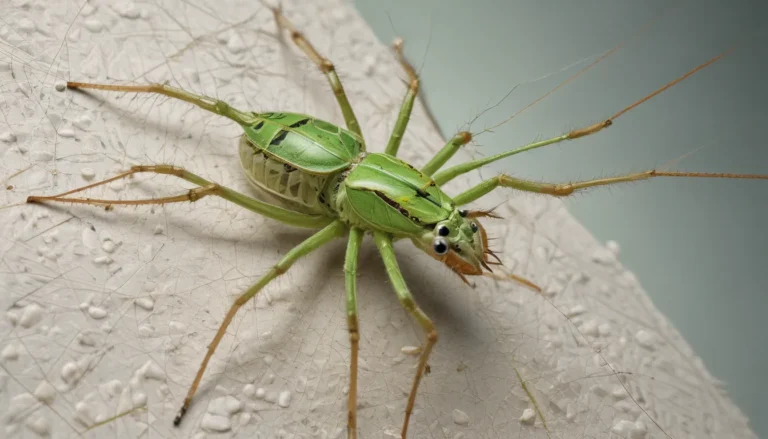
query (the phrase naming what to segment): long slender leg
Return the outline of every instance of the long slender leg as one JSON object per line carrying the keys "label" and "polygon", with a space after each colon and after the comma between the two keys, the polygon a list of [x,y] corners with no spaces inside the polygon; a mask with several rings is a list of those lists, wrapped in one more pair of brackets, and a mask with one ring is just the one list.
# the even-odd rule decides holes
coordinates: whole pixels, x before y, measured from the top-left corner
{"label": "long slender leg", "polygon": [[406,438],[409,421],[414,405],[420,381],[424,374],[431,351],[438,338],[438,333],[433,323],[429,318],[419,307],[412,296],[400,271],[392,245],[392,237],[380,232],[374,232],[374,239],[383,259],[388,275],[402,305],[421,326],[424,331],[426,340],[420,355],[417,370],[409,396],[406,408],[401,434],[402,438]]}
{"label": "long slender leg", "polygon": [[385,151],[389,155],[396,156],[409,121],[415,100],[418,95],[420,83],[416,70],[413,67],[405,58],[402,51],[403,41],[399,39],[394,42],[393,46],[399,62],[408,76],[409,80],[409,87],[400,109],[397,120],[394,127]]}
{"label": "long slender leg", "polygon": [[361,244],[363,236],[363,230],[356,228],[351,228],[345,259],[344,270],[345,274],[346,294],[346,304],[347,322],[351,349],[350,366],[350,385],[348,397],[348,439],[355,439],[357,436],[356,413],[357,403],[357,388],[359,337],[359,332],[357,308],[356,285],[356,280],[358,261],[358,254]]}
{"label": "long slender leg", "polygon": [[282,13],[281,8],[272,8],[273,13],[279,26],[289,32],[292,40],[305,54],[309,58],[313,61],[322,73],[325,74],[334,93],[343,115],[348,129],[363,138],[362,131],[339,78],[337,74],[333,63],[318,53],[317,51],[301,32],[296,29],[293,25]]}
{"label": "long slender leg", "polygon": [[[403,44],[402,39],[398,39],[392,44],[398,59],[409,79],[409,88],[403,102],[394,128],[387,146],[385,152],[391,155],[396,156],[410,117],[415,100],[418,96],[420,88],[420,81],[415,69],[405,57],[402,50]],[[463,131],[458,133],[451,139],[445,145],[421,170],[425,175],[430,176],[447,162],[458,150],[462,146],[470,142],[473,134]]]}
{"label": "long slender leg", "polygon": [[421,172],[428,176],[432,176],[437,171],[458,151],[460,147],[469,143],[472,138],[472,133],[465,131],[461,131],[446,143],[421,170]]}
{"label": "long slender leg", "polygon": [[232,319],[240,308],[252,298],[271,281],[287,271],[295,261],[343,234],[347,227],[341,221],[334,221],[291,250],[274,266],[252,286],[237,298],[227,313],[209,347],[192,384],[189,389],[182,406],[174,420],[174,425],[178,426],[187,410],[197,390],[209,361],[216,349]]}
{"label": "long slender leg", "polygon": [[[331,222],[330,218],[320,215],[310,215],[292,211],[257,200],[238,192],[205,179],[181,168],[169,165],[134,165],[130,170],[107,179],[53,196],[31,196],[27,198],[27,203],[38,203],[47,201],[99,205],[107,206],[123,205],[162,204],[177,202],[193,202],[209,195],[215,195],[269,218],[299,227],[314,228],[322,227]],[[143,200],[114,200],[66,197],[68,195],[79,192],[136,174],[145,172],[177,176],[201,187],[190,189],[186,194],[175,196]]]}
{"label": "long slender leg", "polygon": [[[725,56],[731,49],[724,52],[697,66],[686,73],[619,111],[604,121],[582,128],[573,130],[566,134],[541,141],[528,144],[521,147],[485,158],[471,161],[450,168],[436,174],[433,179],[438,185],[442,185],[458,176],[496,161],[519,153],[568,140],[572,140],[594,134],[612,125],[616,119],[645,102],[658,95]],[[513,116],[483,132],[485,132],[502,125],[512,119]]]}
{"label": "long slender leg", "polygon": [[671,172],[651,170],[642,172],[612,177],[561,184],[555,184],[514,178],[503,174],[484,181],[453,198],[457,206],[465,205],[485,195],[497,187],[508,187],[524,191],[546,194],[560,197],[569,195],[577,191],[592,187],[609,185],[626,182],[645,180],[654,177],[687,177],[710,178],[759,179],[768,179],[768,175],[750,174],[708,173],[684,172]]}
{"label": "long slender leg", "polygon": [[78,82],[67,82],[67,87],[73,89],[93,89],[122,92],[149,93],[161,94],[173,98],[185,101],[211,112],[228,118],[242,125],[248,125],[254,122],[253,113],[244,112],[234,108],[224,101],[197,94],[163,84],[133,85],[118,85],[98,84]]}
{"label": "long slender leg", "polygon": [[458,176],[502,159],[516,154],[567,140],[571,140],[593,134],[612,125],[611,119],[592,125],[588,127],[575,130],[563,135],[540,141],[531,143],[515,149],[480,159],[469,161],[449,168],[439,172],[433,176],[433,180],[439,185],[443,185],[454,178]]}

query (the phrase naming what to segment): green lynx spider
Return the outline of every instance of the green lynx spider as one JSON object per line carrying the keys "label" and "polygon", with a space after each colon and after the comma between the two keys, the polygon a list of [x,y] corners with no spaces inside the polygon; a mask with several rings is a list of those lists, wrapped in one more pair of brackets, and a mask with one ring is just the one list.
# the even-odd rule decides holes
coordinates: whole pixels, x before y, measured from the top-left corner
{"label": "green lynx spider", "polygon": [[[478,217],[496,217],[489,211],[469,211],[460,208],[479,199],[499,186],[555,196],[566,196],[581,189],[664,176],[673,177],[768,178],[764,175],[749,175],[648,171],[626,175],[564,184],[553,184],[519,179],[503,174],[489,179],[453,197],[443,193],[441,186],[458,176],[514,154],[596,133],[612,124],[614,119],[717,59],[712,59],[600,123],[486,158],[470,161],[441,171],[442,166],[473,137],[469,132],[459,132],[427,163],[418,169],[396,158],[419,88],[419,80],[414,69],[403,57],[401,45],[395,44],[397,58],[409,77],[409,87],[384,153],[368,153],[360,127],[333,64],[318,53],[310,43],[286,18],[279,9],[273,9],[278,26],[289,33],[293,41],[327,78],[341,109],[347,130],[306,115],[290,113],[256,113],[237,110],[222,101],[163,85],[109,85],[69,82],[67,87],[143,93],[156,93],[188,102],[237,122],[245,132],[239,143],[240,159],[249,180],[258,188],[270,192],[281,200],[280,206],[260,201],[172,165],[141,165],[108,179],[53,196],[30,196],[28,202],[64,202],[107,206],[194,202],[206,196],[215,195],[269,218],[291,225],[320,230],[295,247],[232,304],[210,345],[173,424],[178,426],[191,403],[210,360],[237,311],[271,281],[287,271],[299,258],[348,233],[349,237],[344,267],[346,287],[346,313],[351,348],[348,402],[348,437],[356,438],[358,331],[356,279],[358,253],[364,233],[371,233],[381,255],[393,287],[402,305],[424,330],[425,338],[405,410],[401,433],[405,439],[419,384],[439,335],[431,320],[417,305],[398,267],[392,245],[394,239],[408,238],[418,247],[449,267],[466,281],[465,275],[492,275],[489,264],[497,265]],[[138,173],[149,173],[173,175],[199,186],[182,195],[142,200],[114,200],[67,197],[72,194]],[[532,283],[513,275],[507,276],[535,288]]]}

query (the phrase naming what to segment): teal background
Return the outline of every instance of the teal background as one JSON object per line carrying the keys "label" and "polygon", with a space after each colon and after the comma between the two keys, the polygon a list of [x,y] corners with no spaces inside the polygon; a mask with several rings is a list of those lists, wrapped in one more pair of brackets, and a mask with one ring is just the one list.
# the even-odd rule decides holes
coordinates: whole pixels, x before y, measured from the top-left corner
{"label": "teal background", "polygon": [[[403,1],[357,0],[357,8],[383,42],[402,35],[410,61],[422,68],[423,92],[446,137],[450,135],[516,85],[521,84],[507,100],[473,125],[473,132],[503,120],[587,64],[560,70],[588,57],[587,63],[623,41],[625,47],[550,97],[502,127],[479,138],[473,153],[488,155],[600,121],[733,45],[737,51],[617,120],[613,127],[595,136],[523,154],[499,163],[492,172],[501,170],[518,176],[556,182],[600,177],[664,166],[672,170],[716,172],[768,173],[768,148],[762,134],[766,121],[768,96],[766,51],[768,8],[757,1],[721,2],[713,0],[680,2],[623,0],[539,1]],[[621,262],[635,273],[658,307],[681,332],[714,375],[726,383],[728,393],[750,419],[756,434],[768,438],[768,419],[764,416],[768,382],[767,263],[768,235],[765,229],[768,207],[768,181],[657,179],[653,181],[591,191],[567,200],[570,211],[601,241],[612,239],[621,243]],[[685,161],[669,163],[687,154]],[[529,82],[551,73],[545,80]]]}

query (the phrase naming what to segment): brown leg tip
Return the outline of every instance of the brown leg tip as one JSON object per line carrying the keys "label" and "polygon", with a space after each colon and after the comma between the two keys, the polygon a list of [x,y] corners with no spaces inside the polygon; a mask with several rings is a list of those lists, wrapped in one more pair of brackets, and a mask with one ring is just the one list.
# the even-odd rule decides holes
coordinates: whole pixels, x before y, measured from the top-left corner
{"label": "brown leg tip", "polygon": [[26,199],[26,203],[37,203],[37,201],[38,201],[36,196],[30,196]]}
{"label": "brown leg tip", "polygon": [[186,407],[182,407],[179,412],[174,419],[173,423],[174,427],[178,427],[180,424],[183,417],[186,412]]}

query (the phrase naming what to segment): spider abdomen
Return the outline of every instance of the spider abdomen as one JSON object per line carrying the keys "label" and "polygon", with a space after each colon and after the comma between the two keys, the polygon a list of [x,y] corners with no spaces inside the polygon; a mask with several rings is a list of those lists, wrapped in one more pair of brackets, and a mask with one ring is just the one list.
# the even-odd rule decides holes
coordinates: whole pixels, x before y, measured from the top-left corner
{"label": "spider abdomen", "polygon": [[240,141],[239,152],[241,163],[248,179],[254,186],[278,198],[285,207],[306,213],[338,216],[329,204],[327,186],[357,161],[364,148],[362,139],[349,131],[332,124],[306,115],[293,113],[264,113],[255,115],[254,123],[243,127],[245,132]]}

